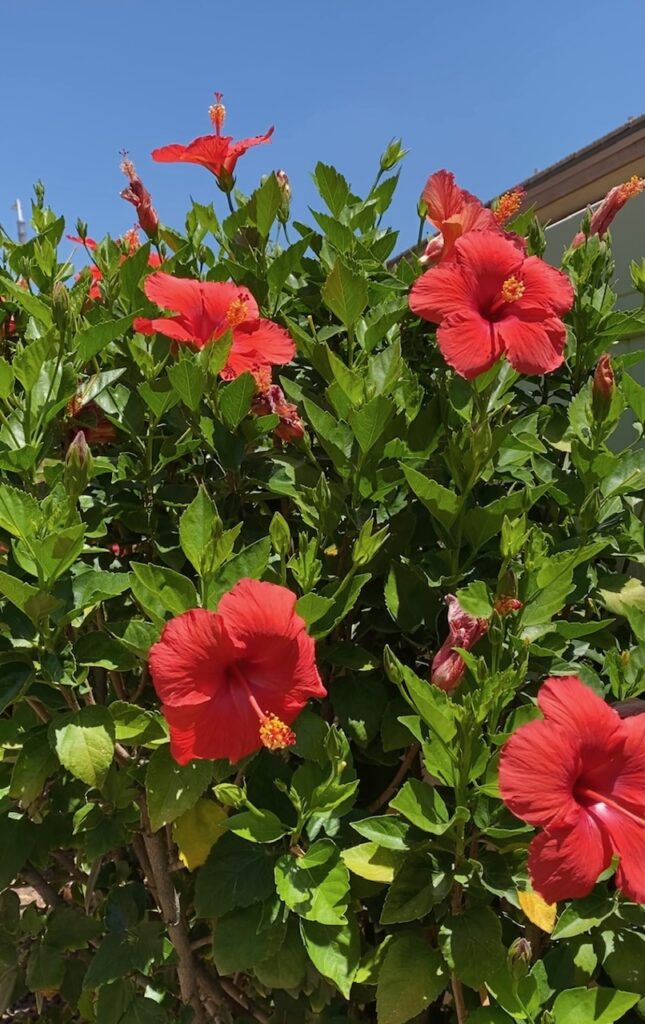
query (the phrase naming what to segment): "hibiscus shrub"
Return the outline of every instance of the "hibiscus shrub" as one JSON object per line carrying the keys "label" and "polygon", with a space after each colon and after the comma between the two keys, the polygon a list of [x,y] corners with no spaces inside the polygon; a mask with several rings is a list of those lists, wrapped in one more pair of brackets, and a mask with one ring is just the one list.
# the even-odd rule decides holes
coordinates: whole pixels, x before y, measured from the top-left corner
{"label": "hibiscus shrub", "polygon": [[0,665],[0,1008],[28,1020],[113,1024],[419,1022],[602,1024],[645,1016],[645,672],[645,588],[642,583],[645,391],[631,372],[645,353],[611,348],[645,328],[642,311],[617,312],[608,224],[640,182],[612,190],[599,216],[587,217],[557,271],[543,262],[544,233],[517,191],[488,209],[441,171],[428,180],[420,210],[438,228],[424,255],[395,258],[398,234],[384,225],[404,153],[396,141],[387,147],[368,197],[358,197],[340,172],[319,162],[313,176],[322,200],[310,225],[289,220],[290,185],[284,172],[270,173],[249,197],[235,188],[235,161],[253,144],[248,160],[267,167],[269,134],[239,143],[224,135],[220,96],[211,110],[214,134],[154,151],[157,161],[202,163],[213,174],[214,204],[190,206],[184,234],[165,226],[127,154],[125,199],[135,206],[142,232],[93,243],[80,223],[72,245],[37,187],[31,239],[18,244],[3,233],[0,273]]}

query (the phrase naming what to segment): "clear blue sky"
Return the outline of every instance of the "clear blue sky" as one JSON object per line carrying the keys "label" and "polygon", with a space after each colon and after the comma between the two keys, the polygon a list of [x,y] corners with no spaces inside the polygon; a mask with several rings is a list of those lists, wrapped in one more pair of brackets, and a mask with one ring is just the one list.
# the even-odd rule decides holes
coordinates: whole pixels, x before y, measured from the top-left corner
{"label": "clear blue sky", "polygon": [[228,132],[239,138],[277,127],[272,144],[252,150],[238,164],[238,185],[248,191],[271,169],[284,168],[291,178],[296,212],[303,217],[315,197],[309,173],[318,159],[338,165],[359,193],[371,184],[381,150],[395,134],[410,149],[392,216],[403,246],[416,236],[415,203],[428,174],[441,166],[454,170],[460,183],[486,199],[616,127],[645,108],[645,10],[641,0],[397,0],[57,0],[2,0],[2,143],[0,159],[0,223],[13,227],[12,201],[19,195],[26,206],[34,179],[43,179],[52,206],[67,216],[70,229],[78,215],[88,222],[92,235],[119,234],[134,223],[133,209],[120,199],[119,149],[127,147],[165,222],[180,226],[189,195],[224,210],[224,198],[208,172],[195,166],[154,164],[148,154],[156,146],[189,140],[210,130],[207,109],[216,88],[224,92]]}

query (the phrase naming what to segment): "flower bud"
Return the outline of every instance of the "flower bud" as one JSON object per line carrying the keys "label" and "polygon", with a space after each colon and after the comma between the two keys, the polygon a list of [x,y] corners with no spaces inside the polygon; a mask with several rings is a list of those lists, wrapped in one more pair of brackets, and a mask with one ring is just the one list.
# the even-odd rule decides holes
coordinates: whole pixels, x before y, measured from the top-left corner
{"label": "flower bud", "polygon": [[65,333],[67,328],[70,304],[69,301],[69,293],[67,287],[61,282],[57,282],[53,285],[51,302],[52,308],[52,320],[61,335]]}
{"label": "flower bud", "polygon": [[125,151],[122,153],[123,159],[120,170],[129,178],[129,185],[120,192],[121,198],[131,203],[135,207],[141,228],[149,238],[155,238],[158,232],[159,224],[159,219],[156,211],[152,205],[152,200],[151,196],[138,175],[132,162]]}
{"label": "flower bud", "polygon": [[290,201],[292,193],[288,176],[284,170],[277,170],[275,174],[282,196],[280,207],[278,211],[278,219],[283,225],[287,223],[290,211]]}
{"label": "flower bud", "polygon": [[84,490],[90,477],[93,461],[92,454],[83,431],[79,430],[69,445],[66,454],[63,475],[64,483],[70,495],[75,501]]}
{"label": "flower bud", "polygon": [[520,937],[515,940],[509,948],[507,957],[509,969],[513,976],[518,980],[527,974],[532,960],[532,947],[530,941],[524,937]]}
{"label": "flower bud", "polygon": [[270,538],[274,549],[281,558],[286,558],[289,552],[291,544],[291,536],[288,524],[282,515],[276,511],[271,521],[269,529]]}
{"label": "flower bud", "polygon": [[605,420],[609,413],[615,389],[615,379],[611,360],[609,354],[604,354],[599,359],[593,376],[592,393],[592,407],[594,418],[599,421]]}
{"label": "flower bud", "polygon": [[402,147],[400,139],[392,139],[381,156],[380,159],[380,169],[384,172],[391,170],[403,159],[407,152]]}

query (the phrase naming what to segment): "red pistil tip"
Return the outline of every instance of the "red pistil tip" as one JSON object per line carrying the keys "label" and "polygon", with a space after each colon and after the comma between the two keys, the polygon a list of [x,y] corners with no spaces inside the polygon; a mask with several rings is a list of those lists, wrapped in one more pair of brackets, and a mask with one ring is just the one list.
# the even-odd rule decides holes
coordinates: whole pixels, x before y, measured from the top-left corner
{"label": "red pistil tip", "polygon": [[525,286],[523,282],[513,275],[512,275],[503,282],[502,289],[502,296],[505,301],[509,303],[515,302],[523,296],[525,291]]}
{"label": "red pistil tip", "polygon": [[211,105],[208,112],[216,134],[220,135],[225,121],[226,113],[226,109],[222,101],[223,93],[219,92],[215,92],[216,103]]}
{"label": "red pistil tip", "polygon": [[494,216],[497,223],[503,225],[517,213],[521,206],[526,194],[523,188],[519,187],[503,194],[498,201],[494,211]]}
{"label": "red pistil tip", "polygon": [[259,731],[262,744],[270,750],[279,750],[294,745],[296,741],[295,733],[279,718],[275,715],[271,714],[266,714],[262,720]]}
{"label": "red pistil tip", "polygon": [[248,305],[243,299],[237,298],[231,302],[226,312],[225,319],[229,327],[233,328],[241,324],[246,320],[248,313]]}

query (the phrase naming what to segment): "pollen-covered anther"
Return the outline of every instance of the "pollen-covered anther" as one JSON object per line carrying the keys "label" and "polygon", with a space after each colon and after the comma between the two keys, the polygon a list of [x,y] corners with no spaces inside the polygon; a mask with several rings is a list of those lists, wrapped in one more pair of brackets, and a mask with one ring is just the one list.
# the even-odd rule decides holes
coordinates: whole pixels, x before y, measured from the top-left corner
{"label": "pollen-covered anther", "polygon": [[503,194],[499,199],[493,212],[495,220],[498,224],[503,225],[517,213],[521,206],[526,194],[523,188],[519,187]]}
{"label": "pollen-covered anther", "polygon": [[511,303],[521,299],[525,292],[525,284],[513,275],[504,281],[501,289],[503,298],[506,302]]}
{"label": "pollen-covered anther", "polygon": [[626,201],[643,191],[645,188],[645,178],[641,178],[634,174],[630,179],[619,187],[619,197],[621,201]]}
{"label": "pollen-covered anther", "polygon": [[219,135],[224,124],[226,115],[226,109],[222,102],[221,102],[223,94],[215,91],[216,103],[210,106],[208,112],[213,126],[217,135]]}
{"label": "pollen-covered anther", "polygon": [[235,327],[246,321],[248,314],[248,304],[241,298],[237,298],[230,303],[225,316],[226,322],[229,327]]}
{"label": "pollen-covered anther", "polygon": [[278,717],[272,714],[266,714],[261,723],[259,731],[261,742],[268,750],[279,750],[294,745],[296,741],[295,733]]}

